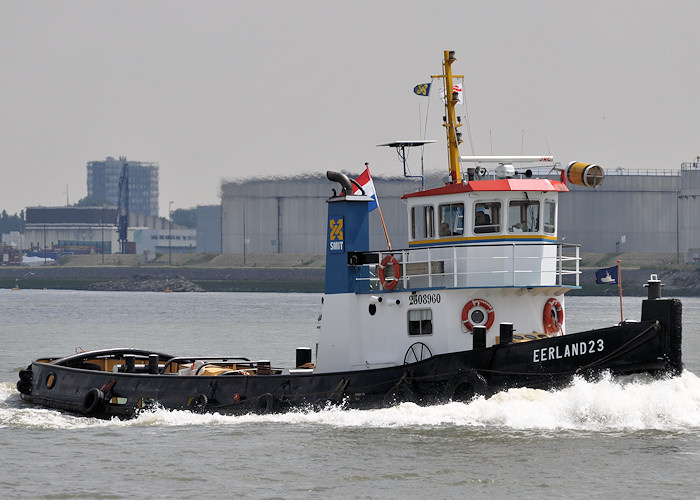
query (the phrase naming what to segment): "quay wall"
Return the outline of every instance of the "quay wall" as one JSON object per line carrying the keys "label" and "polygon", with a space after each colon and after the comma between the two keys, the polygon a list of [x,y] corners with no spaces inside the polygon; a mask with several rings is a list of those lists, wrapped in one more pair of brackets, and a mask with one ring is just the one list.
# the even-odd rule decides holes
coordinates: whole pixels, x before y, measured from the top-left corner
{"label": "quay wall", "polygon": [[74,267],[46,266],[48,267],[18,268],[5,267],[0,269],[0,288],[11,288],[15,286],[22,288],[74,289],[81,290],[87,289],[90,284],[108,281],[122,280],[137,277],[163,280],[181,278],[191,281],[208,291],[264,291],[287,292],[323,292],[324,269],[314,268],[195,268],[179,267],[175,268],[139,267]]}
{"label": "quay wall", "polygon": [[[253,291],[322,293],[324,285],[324,268],[208,268],[186,267],[79,267],[44,266],[28,268],[24,267],[0,267],[0,288],[45,288],[86,290],[90,284],[102,282],[138,278],[163,280],[181,278],[191,281],[207,291]],[[665,286],[662,291],[664,296],[700,296],[700,268],[667,269],[661,266],[657,268],[652,267],[641,269],[623,269],[623,294],[631,296],[645,296],[647,291],[644,285],[652,274],[656,274]],[[581,290],[571,290],[568,295],[617,295],[618,286],[595,284],[595,269],[582,269],[580,280]]]}

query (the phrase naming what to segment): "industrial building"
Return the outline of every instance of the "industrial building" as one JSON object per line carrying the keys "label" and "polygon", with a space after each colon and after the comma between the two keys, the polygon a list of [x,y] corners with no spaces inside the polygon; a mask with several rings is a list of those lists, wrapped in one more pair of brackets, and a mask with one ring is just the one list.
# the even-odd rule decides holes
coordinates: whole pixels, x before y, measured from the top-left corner
{"label": "industrial building", "polygon": [[103,201],[112,206],[119,206],[119,181],[124,166],[128,168],[129,196],[129,212],[158,217],[159,183],[159,167],[157,162],[144,162],[128,160],[124,155],[116,159],[109,156],[103,161],[92,161],[87,163],[87,189],[89,198]]}
{"label": "industrial building", "polygon": [[[21,240],[22,250],[33,252],[50,252],[54,258],[61,255],[80,254],[119,253],[118,235],[116,223],[117,208],[113,207],[27,207],[26,214],[25,232]],[[165,219],[141,214],[129,213],[127,253],[144,255],[144,260],[153,260],[158,254],[181,253],[193,252],[197,250],[197,230],[180,227]]]}
{"label": "industrial building", "polygon": [[196,208],[196,226],[197,248],[197,252],[205,252],[222,253],[222,243],[221,236],[222,232],[221,219],[221,205],[198,205]]}
{"label": "industrial building", "polygon": [[[221,222],[222,253],[324,253],[326,233],[326,211],[325,202],[339,186],[326,179],[325,175],[317,174],[278,179],[256,179],[222,184]],[[396,238],[397,245],[407,245],[407,226],[404,206],[400,198],[404,193],[415,189],[420,184],[400,178],[374,178],[375,185],[380,197],[380,203],[391,239]],[[370,244],[377,249],[387,245],[378,215],[370,217]]]}
{"label": "industrial building", "polygon": [[569,186],[571,192],[561,197],[560,216],[560,238],[566,237],[567,241],[581,243],[585,251],[602,253],[609,252],[672,252],[678,254],[680,262],[693,263],[700,253],[700,161],[683,163],[680,170],[606,170],[606,179],[595,191],[577,186]]}
{"label": "industrial building", "polygon": [[[614,252],[675,252],[680,262],[698,262],[700,256],[700,157],[693,162],[684,163],[679,170],[606,170],[606,180],[596,190],[570,185],[571,192],[560,196],[559,219],[559,241],[581,244],[584,251],[601,253]],[[339,189],[338,185],[327,180],[324,174],[288,178],[256,179],[222,183],[221,246],[223,253],[325,253],[326,210],[324,201],[332,195],[332,189]],[[408,225],[402,195],[419,189],[420,182],[415,179],[374,177],[374,181],[390,239],[393,248],[406,248],[408,240]],[[386,249],[387,243],[377,210],[370,215],[370,245],[373,250]],[[426,187],[435,187],[444,182],[438,174],[426,177]]]}
{"label": "industrial building", "polygon": [[192,253],[197,251],[197,233],[195,229],[182,228],[173,224],[173,227],[158,229],[135,228],[131,229],[133,240],[135,244],[135,253],[143,256],[143,260],[147,262],[158,259],[162,261],[164,255],[166,259],[173,254]]}
{"label": "industrial building", "polygon": [[[50,253],[52,258],[70,254],[135,253],[143,255],[144,260],[152,260],[159,255],[197,251],[197,230],[180,227],[169,220],[158,217],[158,163],[131,161],[122,156],[117,160],[108,156],[105,161],[92,161],[87,164],[88,198],[97,203],[105,203],[105,206],[30,207],[26,208],[25,232],[14,246],[26,252]],[[203,224],[211,233],[211,226],[216,226],[216,233],[220,234],[220,207],[214,207],[219,214],[207,225],[204,219],[210,212],[202,211]],[[118,212],[124,221],[122,237],[118,229]],[[209,238],[220,252],[220,237],[217,244],[216,237]],[[120,248],[120,237],[124,238],[124,249]],[[124,185],[120,194],[120,180]]]}
{"label": "industrial building", "polygon": [[27,207],[26,212],[25,230],[22,245],[23,250],[42,252],[48,251],[60,254],[112,253],[117,247],[116,218],[116,208],[112,207]]}

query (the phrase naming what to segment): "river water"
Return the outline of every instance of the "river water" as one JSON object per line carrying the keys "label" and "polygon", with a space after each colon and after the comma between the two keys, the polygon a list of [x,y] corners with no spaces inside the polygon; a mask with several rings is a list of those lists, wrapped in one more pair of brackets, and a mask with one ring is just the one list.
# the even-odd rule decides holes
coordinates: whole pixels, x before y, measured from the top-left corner
{"label": "river water", "polygon": [[[252,359],[269,359],[276,365],[293,364],[295,346],[314,346],[318,335],[316,327],[321,295],[232,293],[177,294],[11,290],[0,290],[2,316],[0,352],[0,490],[5,498],[341,498],[695,498],[698,494],[696,475],[700,468],[700,377],[700,298],[684,298],[684,358],[686,369],[678,378],[661,380],[632,379],[591,383],[580,380],[559,391],[516,389],[470,402],[428,407],[405,404],[383,410],[349,411],[331,408],[319,412],[261,416],[228,416],[156,411],[130,421],[102,421],[29,406],[21,401],[15,387],[18,372],[37,356],[71,354],[78,346],[86,350],[127,345],[175,354],[244,355]],[[605,327],[620,321],[618,297],[573,297],[566,299],[568,331]],[[641,298],[624,299],[624,318],[639,320]]]}

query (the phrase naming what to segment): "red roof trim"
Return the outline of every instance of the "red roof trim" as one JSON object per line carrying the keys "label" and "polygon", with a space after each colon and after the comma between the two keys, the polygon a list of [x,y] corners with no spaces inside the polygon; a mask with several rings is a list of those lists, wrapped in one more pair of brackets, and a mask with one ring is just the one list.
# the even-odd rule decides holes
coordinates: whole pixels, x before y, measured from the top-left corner
{"label": "red roof trim", "polygon": [[402,199],[417,197],[475,192],[514,191],[565,192],[569,191],[565,183],[557,180],[543,179],[497,179],[495,180],[488,180],[470,181],[465,184],[448,184],[442,187],[435,188],[403,195]]}

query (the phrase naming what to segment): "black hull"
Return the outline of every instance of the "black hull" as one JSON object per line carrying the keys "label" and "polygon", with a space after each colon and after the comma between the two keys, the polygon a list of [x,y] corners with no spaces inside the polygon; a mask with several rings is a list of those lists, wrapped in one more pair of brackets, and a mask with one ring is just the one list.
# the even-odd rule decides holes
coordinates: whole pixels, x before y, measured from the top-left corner
{"label": "black hull", "polygon": [[104,418],[131,418],[142,409],[157,405],[166,408],[230,414],[261,413],[286,410],[295,407],[341,404],[356,408],[373,408],[391,405],[401,401],[431,404],[454,400],[467,400],[477,394],[489,395],[513,387],[552,388],[566,384],[576,375],[592,377],[607,370],[615,375],[646,373],[657,375],[676,375],[682,371],[681,350],[681,303],[677,299],[644,301],[641,322],[521,343],[504,344],[482,349],[438,355],[418,362],[394,367],[361,371],[243,376],[238,374],[214,376],[109,372],[66,366],[65,359],[48,362],[35,362],[21,372],[18,387],[24,401],[43,406]]}

